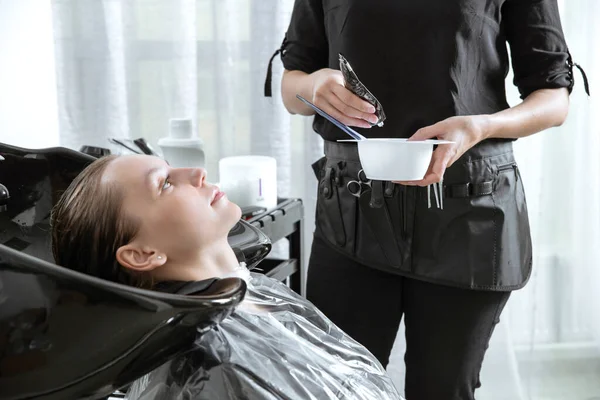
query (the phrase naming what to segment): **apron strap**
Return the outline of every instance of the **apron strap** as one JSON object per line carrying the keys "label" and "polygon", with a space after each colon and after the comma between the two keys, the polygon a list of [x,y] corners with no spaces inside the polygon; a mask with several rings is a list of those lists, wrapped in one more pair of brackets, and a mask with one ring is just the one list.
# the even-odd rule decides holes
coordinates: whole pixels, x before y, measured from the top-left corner
{"label": "apron strap", "polygon": [[479,183],[468,183],[460,184],[444,185],[444,196],[450,198],[460,198],[480,196],[488,195],[493,192],[493,181],[487,181]]}

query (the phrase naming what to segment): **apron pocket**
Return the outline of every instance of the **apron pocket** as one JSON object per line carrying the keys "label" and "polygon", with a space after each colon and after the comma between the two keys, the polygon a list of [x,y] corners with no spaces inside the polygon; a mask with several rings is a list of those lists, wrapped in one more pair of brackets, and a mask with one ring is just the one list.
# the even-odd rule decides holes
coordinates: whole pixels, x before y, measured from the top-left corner
{"label": "apron pocket", "polygon": [[[380,242],[379,238],[386,235],[382,230],[387,225],[385,219],[389,218],[386,206],[379,208],[371,208],[370,204],[371,196],[371,191],[362,194],[360,198],[356,202],[358,207],[357,212],[357,221],[355,237],[356,237],[356,244],[355,253],[357,258],[366,264],[373,263],[390,266],[394,260],[387,260],[391,257],[386,257],[385,252],[385,244]],[[388,238],[395,244],[394,236]],[[384,225],[381,225],[383,221]]]}
{"label": "apron pocket", "polygon": [[356,204],[355,199],[345,188],[340,166],[333,161],[323,158],[312,166],[319,178],[316,217],[316,223],[317,227],[326,240],[349,253],[352,254],[355,242],[354,235],[356,212]]}
{"label": "apron pocket", "polygon": [[496,236],[495,251],[493,263],[494,267],[493,281],[495,286],[519,286],[528,279],[532,264],[532,247],[530,229],[527,206],[523,184],[517,164],[499,166],[497,180],[494,193],[492,195],[496,211]]}
{"label": "apron pocket", "polygon": [[[528,274],[531,257],[531,242],[525,197],[517,166],[511,153],[482,160],[478,160],[465,165],[468,185],[463,182],[446,183],[446,187],[453,189],[454,194],[464,192],[464,197],[445,196],[443,209],[427,208],[427,202],[425,198],[418,199],[414,233],[414,273],[431,278],[460,284],[464,286],[486,288],[515,286],[522,284]],[[461,186],[465,187],[465,191],[455,190]]]}
{"label": "apron pocket", "polygon": [[402,211],[403,190],[399,186],[373,181],[371,186],[382,185],[382,195],[384,203],[380,208],[371,208],[372,190],[365,186],[360,198],[352,194],[348,188],[348,183],[357,179],[361,167],[358,162],[342,161],[323,158],[312,166],[319,179],[319,188],[317,200],[316,220],[317,230],[327,241],[342,250],[345,254],[366,265],[377,266],[392,270],[398,270],[404,265],[409,265],[404,261],[410,254],[410,242],[407,238],[406,226],[413,222],[401,217],[410,214]]}
{"label": "apron pocket", "polygon": [[402,192],[399,187],[394,187],[389,184],[373,181],[371,185],[383,184],[394,192],[384,192],[384,203],[382,207],[376,208],[371,207],[371,190],[363,194],[358,201],[356,237],[356,257],[367,265],[374,264],[395,270],[401,269],[410,253],[410,243],[403,232],[403,224],[407,222],[402,219],[402,211],[401,206]]}

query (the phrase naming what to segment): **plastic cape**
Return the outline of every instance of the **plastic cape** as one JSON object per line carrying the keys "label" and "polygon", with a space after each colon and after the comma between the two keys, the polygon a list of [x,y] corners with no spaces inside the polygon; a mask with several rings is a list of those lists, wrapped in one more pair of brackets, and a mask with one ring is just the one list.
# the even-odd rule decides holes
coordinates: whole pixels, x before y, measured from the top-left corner
{"label": "plastic cape", "polygon": [[365,348],[339,329],[314,306],[280,282],[259,274],[250,273],[244,267],[243,278],[249,283],[246,298],[233,314],[217,326],[204,333],[200,332],[193,348],[136,381],[130,387],[127,394],[129,400],[271,399],[310,400],[342,399],[371,400],[402,399],[377,359]]}

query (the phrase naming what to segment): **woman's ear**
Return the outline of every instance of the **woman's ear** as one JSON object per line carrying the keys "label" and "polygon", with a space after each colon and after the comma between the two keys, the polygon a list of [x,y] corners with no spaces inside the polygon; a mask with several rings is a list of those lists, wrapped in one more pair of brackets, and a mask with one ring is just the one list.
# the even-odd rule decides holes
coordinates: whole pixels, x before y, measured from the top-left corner
{"label": "woman's ear", "polygon": [[119,247],[116,253],[116,260],[124,267],[139,272],[150,271],[165,264],[166,260],[166,255],[159,252],[153,249],[148,248],[144,248],[132,243]]}

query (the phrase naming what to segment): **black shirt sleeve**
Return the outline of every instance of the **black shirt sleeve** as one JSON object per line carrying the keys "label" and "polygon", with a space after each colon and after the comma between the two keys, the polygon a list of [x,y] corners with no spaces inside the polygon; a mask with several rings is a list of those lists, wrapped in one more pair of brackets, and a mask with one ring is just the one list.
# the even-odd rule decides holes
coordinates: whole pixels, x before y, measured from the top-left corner
{"label": "black shirt sleeve", "polygon": [[518,88],[523,99],[536,90],[547,88],[567,88],[570,94],[573,87],[572,66],[571,59],[562,29],[557,2],[556,0],[507,0],[502,9],[503,24],[511,51],[512,64],[514,73],[514,83]]}
{"label": "black shirt sleeve", "polygon": [[286,70],[299,70],[307,73],[311,73],[328,66],[328,46],[324,23],[324,16],[322,0],[296,0],[294,6],[292,14],[291,21],[282,46],[282,52],[281,59]]}

